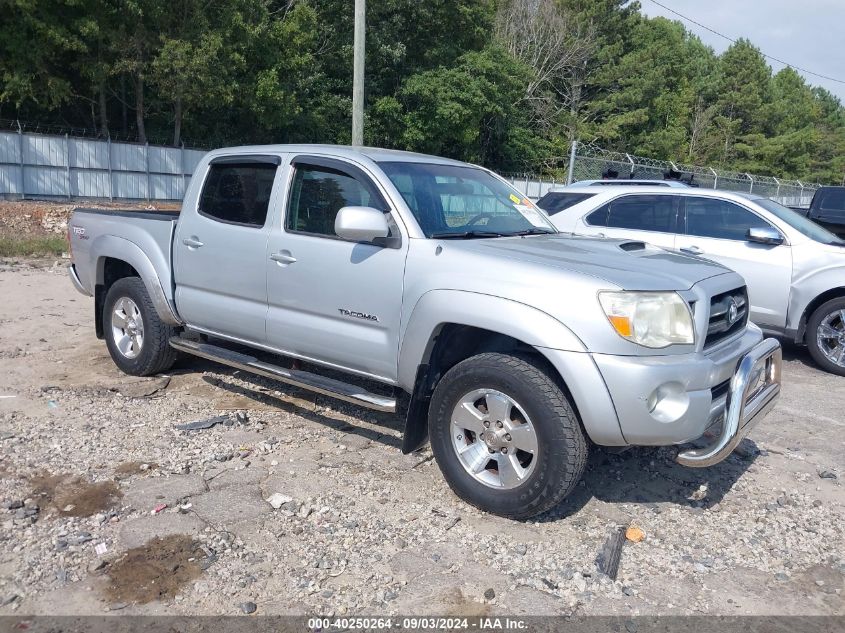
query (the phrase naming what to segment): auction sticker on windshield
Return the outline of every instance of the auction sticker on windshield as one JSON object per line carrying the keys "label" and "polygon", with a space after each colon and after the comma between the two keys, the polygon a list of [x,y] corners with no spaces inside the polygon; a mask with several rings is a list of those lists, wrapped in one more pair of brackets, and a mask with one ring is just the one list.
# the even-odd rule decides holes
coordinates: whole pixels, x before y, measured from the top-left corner
{"label": "auction sticker on windshield", "polygon": [[[541,227],[545,228],[549,226],[549,221],[544,217],[543,213],[526,198],[521,201],[521,203],[514,203],[515,207],[520,214],[535,227]],[[516,196],[510,195],[512,201]]]}

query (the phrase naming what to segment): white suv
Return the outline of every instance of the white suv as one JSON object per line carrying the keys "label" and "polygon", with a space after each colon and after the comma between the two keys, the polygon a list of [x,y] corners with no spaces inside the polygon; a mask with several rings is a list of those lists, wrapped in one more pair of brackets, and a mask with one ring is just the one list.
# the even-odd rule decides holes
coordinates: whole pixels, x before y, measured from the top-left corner
{"label": "white suv", "polygon": [[845,241],[779,203],[761,196],[714,190],[634,186],[609,188],[581,187],[548,193],[537,204],[550,214],[554,223],[560,230],[602,237],[636,239],[682,253],[708,258],[735,270],[746,279],[751,307],[750,318],[766,332],[806,344],[816,362],[828,372],[845,375]]}

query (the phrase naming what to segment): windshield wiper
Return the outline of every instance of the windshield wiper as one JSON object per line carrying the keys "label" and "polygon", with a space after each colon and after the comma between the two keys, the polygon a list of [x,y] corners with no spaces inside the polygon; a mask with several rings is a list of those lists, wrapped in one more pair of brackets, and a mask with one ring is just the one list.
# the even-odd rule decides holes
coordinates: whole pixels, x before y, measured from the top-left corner
{"label": "windshield wiper", "polygon": [[536,227],[531,229],[524,230],[508,234],[508,235],[517,236],[539,235],[542,234],[557,234],[558,231]]}
{"label": "windshield wiper", "polygon": [[434,239],[467,239],[493,237],[503,237],[507,235],[502,233],[491,231],[474,231],[450,232],[435,232],[429,235],[429,238]]}

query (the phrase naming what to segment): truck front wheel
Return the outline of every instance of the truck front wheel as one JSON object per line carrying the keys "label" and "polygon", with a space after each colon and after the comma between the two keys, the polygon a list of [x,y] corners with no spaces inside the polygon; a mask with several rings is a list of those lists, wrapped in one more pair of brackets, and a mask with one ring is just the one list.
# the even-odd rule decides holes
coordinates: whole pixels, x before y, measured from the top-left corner
{"label": "truck front wheel", "polygon": [[102,319],[104,335],[112,360],[125,373],[137,376],[149,376],[169,369],[175,361],[177,353],[169,344],[169,339],[175,332],[174,328],[161,321],[153,305],[142,280],[137,277],[127,277],[115,281],[108,291],[104,303]]}
{"label": "truck front wheel", "polygon": [[484,511],[515,519],[525,519],[551,509],[571,492],[582,476],[587,456],[587,443],[573,407],[560,387],[540,364],[529,358],[501,353],[484,353],[465,360],[451,368],[438,383],[432,397],[429,413],[429,431],[433,452],[446,481],[458,496]]}

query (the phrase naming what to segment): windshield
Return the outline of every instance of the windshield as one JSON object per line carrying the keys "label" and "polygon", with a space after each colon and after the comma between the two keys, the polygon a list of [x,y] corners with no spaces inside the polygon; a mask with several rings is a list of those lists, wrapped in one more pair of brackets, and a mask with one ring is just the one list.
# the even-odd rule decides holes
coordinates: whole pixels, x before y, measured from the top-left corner
{"label": "windshield", "polygon": [[753,201],[769,211],[778,218],[782,220],[801,233],[812,240],[827,244],[840,244],[845,243],[835,235],[807,218],[773,200],[766,198],[760,198]]}
{"label": "windshield", "polygon": [[380,166],[400,193],[427,237],[432,238],[474,238],[553,233],[558,233],[544,212],[511,186],[482,169],[469,166],[403,162],[379,162]]}

